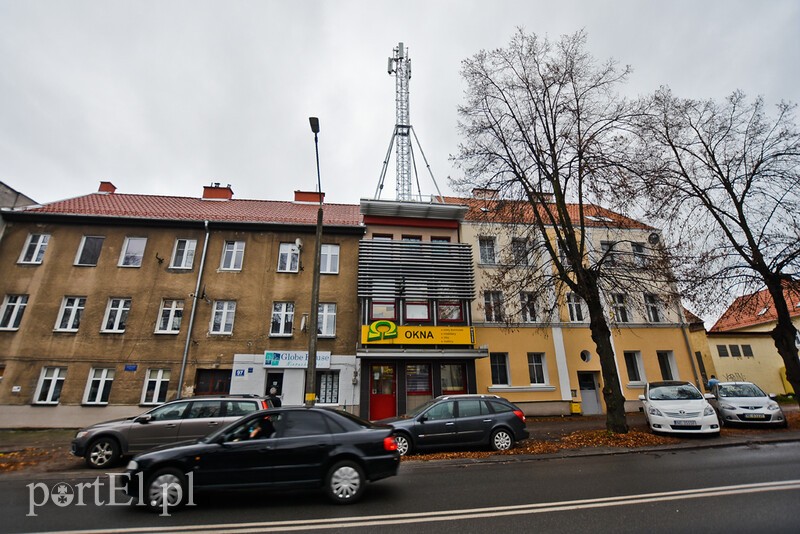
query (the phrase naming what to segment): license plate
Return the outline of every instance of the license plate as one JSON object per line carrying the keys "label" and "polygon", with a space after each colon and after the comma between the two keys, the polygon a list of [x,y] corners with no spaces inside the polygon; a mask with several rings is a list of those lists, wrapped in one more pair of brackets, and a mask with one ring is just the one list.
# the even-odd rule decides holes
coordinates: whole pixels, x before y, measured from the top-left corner
{"label": "license plate", "polygon": [[674,420],[673,425],[674,426],[697,426],[697,424],[695,420]]}
{"label": "license plate", "polygon": [[767,417],[763,414],[744,414],[744,418],[746,419],[755,420],[763,420]]}

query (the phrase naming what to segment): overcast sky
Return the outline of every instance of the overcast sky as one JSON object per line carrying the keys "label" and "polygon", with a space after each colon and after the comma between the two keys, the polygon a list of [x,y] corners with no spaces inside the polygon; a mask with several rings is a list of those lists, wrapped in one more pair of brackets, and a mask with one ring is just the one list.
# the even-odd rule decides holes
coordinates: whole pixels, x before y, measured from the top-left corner
{"label": "overcast sky", "polygon": [[[678,96],[721,98],[736,89],[774,101],[800,102],[800,1],[671,0],[593,1],[438,0],[150,1],[0,0],[0,181],[42,203],[96,192],[100,180],[112,181],[121,193],[198,196],[211,181],[232,185],[234,198],[292,200],[294,191],[316,189],[314,144],[307,117],[319,116],[321,180],[327,202],[354,203],[374,195],[395,121],[395,82],[386,72],[387,59],[400,41],[409,48],[412,66],[410,118],[440,189],[448,195],[447,177],[457,173],[448,159],[458,145],[456,108],[463,98],[460,62],[482,49],[506,46],[516,27],[555,38],[585,28],[591,53],[601,60],[611,57],[635,69],[626,90],[632,97],[668,84]],[[393,154],[382,198],[395,199]],[[435,192],[427,174],[421,174],[423,194]]]}

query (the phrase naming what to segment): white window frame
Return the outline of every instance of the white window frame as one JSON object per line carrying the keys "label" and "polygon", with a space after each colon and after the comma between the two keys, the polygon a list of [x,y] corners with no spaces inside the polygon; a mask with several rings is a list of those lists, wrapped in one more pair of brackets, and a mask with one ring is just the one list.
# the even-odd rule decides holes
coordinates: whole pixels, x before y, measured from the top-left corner
{"label": "white window frame", "polygon": [[630,312],[627,307],[627,296],[623,293],[612,293],[611,296],[614,321],[618,323],[629,323],[631,318]]}
{"label": "white window frame", "polygon": [[647,254],[645,245],[642,243],[632,242],[631,246],[633,258],[633,262],[636,267],[645,267],[647,262]]}
{"label": "white window frame", "polygon": [[[171,377],[171,370],[160,368],[156,369],[148,368],[146,374],[143,386],[142,394],[140,403],[143,405],[157,405],[166,401],[167,394]],[[154,385],[152,395],[148,398],[148,386],[152,381]]]}
{"label": "white window frame", "polygon": [[[181,325],[184,307],[184,301],[179,299],[162,299],[156,324],[155,334],[179,334]],[[174,327],[177,319],[177,328]],[[164,325],[166,319],[166,329]]]}
{"label": "white window frame", "polygon": [[176,238],[170,265],[171,269],[182,269],[191,270],[193,267],[193,262],[196,249],[197,239]]}
{"label": "white window frame", "polygon": [[298,247],[293,243],[281,243],[279,249],[277,272],[286,273],[295,273],[299,272],[299,257],[300,253]]}
{"label": "white window frame", "polygon": [[659,370],[662,371],[661,367],[662,363],[662,356],[666,356],[666,363],[672,375],[670,378],[664,377],[662,372],[663,380],[680,380],[677,364],[675,358],[673,351],[667,350],[656,350],[657,360],[659,364]]}
{"label": "white window frame", "polygon": [[583,299],[575,293],[570,292],[566,295],[570,322],[586,322],[583,306]]}
{"label": "white window frame", "polygon": [[[293,332],[294,306],[294,302],[288,301],[277,301],[273,303],[273,309],[270,324],[270,337],[288,337],[292,336]],[[276,323],[278,327],[277,332],[275,329]]]}
{"label": "white window frame", "polygon": [[[124,333],[130,311],[132,299],[123,297],[113,297],[108,300],[107,306],[102,325],[101,332],[106,333]],[[109,322],[113,323],[109,329]]]}
{"label": "white window frame", "polygon": [[2,309],[0,309],[0,330],[7,331],[14,331],[18,330],[20,325],[29,299],[29,295],[23,295],[7,294],[4,298]]}
{"label": "white window frame", "polygon": [[340,246],[331,244],[321,244],[320,269],[320,274],[339,274]]}
{"label": "white window frame", "polygon": [[537,369],[541,371],[542,381],[535,381],[531,380],[531,385],[545,385],[549,384],[549,379],[546,354],[542,352],[528,352],[527,355],[529,378],[533,379],[535,373],[531,373],[532,369]]}
{"label": "white window frame", "polygon": [[407,321],[411,321],[418,322],[416,321],[425,322],[430,321],[430,307],[428,301],[406,301],[404,304],[404,319]]}
{"label": "white window frame", "polygon": [[318,326],[317,333],[319,337],[336,337],[336,303],[320,303],[318,309]]}
{"label": "white window frame", "polygon": [[497,264],[496,238],[491,236],[482,236],[478,238],[479,250],[479,256],[480,264],[489,265],[493,265]]}
{"label": "white window frame", "polygon": [[50,234],[36,234],[30,233],[27,238],[18,260],[18,263],[23,264],[41,264],[50,238]]}
{"label": "white window frame", "polygon": [[218,300],[214,301],[212,317],[209,327],[209,333],[217,335],[232,335],[235,318],[236,306],[236,301],[230,300]]}
{"label": "white window frame", "polygon": [[664,322],[663,311],[661,306],[661,302],[657,295],[648,293],[644,293],[644,299],[647,317],[648,322],[655,323],[660,323]]}
{"label": "white window frame", "polygon": [[486,322],[502,322],[504,319],[504,297],[502,291],[484,291],[484,316]]}
{"label": "white window frame", "polygon": [[612,267],[617,265],[617,252],[615,249],[616,242],[610,241],[601,241],[601,257],[605,257],[605,264]]}
{"label": "white window frame", "polygon": [[[34,404],[58,405],[60,397],[67,371],[67,367],[51,366],[44,366],[41,371],[34,397]],[[40,397],[45,396],[43,400]]]}
{"label": "white window frame", "polygon": [[[97,265],[105,238],[104,236],[100,236],[84,235],[78,248],[74,262],[75,267],[76,266],[93,267]],[[86,244],[87,240],[99,240],[100,245],[95,259],[93,263],[81,262],[81,259],[86,248]]]}
{"label": "white window frame", "polygon": [[[98,405],[107,405],[110,392],[115,376],[115,368],[99,368],[93,367],[89,373],[87,382],[83,398],[83,404]],[[94,381],[98,383],[98,387],[95,391],[94,398],[91,397]],[[102,400],[104,396],[107,400]]]}
{"label": "white window frame", "polygon": [[521,291],[519,294],[520,298],[520,312],[521,322],[526,323],[531,323],[536,322],[536,301],[534,292]]}
{"label": "white window frame", "polygon": [[[62,332],[77,332],[79,329],[82,315],[85,308],[87,296],[65,296],[62,300],[60,310],[54,330]],[[66,326],[62,325],[66,319]]]}
{"label": "white window frame", "polygon": [[223,247],[220,268],[221,271],[241,271],[243,266],[243,259],[245,248],[245,241],[225,240]]}
{"label": "white window frame", "polygon": [[[147,243],[147,237],[126,237],[120,255],[118,265],[120,267],[133,268],[137,268],[141,267]],[[131,248],[139,243],[142,243],[141,250],[142,251],[137,253],[135,248],[130,254]]]}
{"label": "white window frame", "polygon": [[[628,386],[644,386],[647,381],[646,375],[641,353],[640,351],[623,351],[623,357],[627,374],[629,379]],[[630,371],[628,365],[628,357],[632,355],[634,365],[639,375],[638,380],[632,379],[630,376]]]}
{"label": "white window frame", "polygon": [[[508,353],[496,352],[498,353],[490,353],[490,377],[493,386],[510,386],[510,381],[509,364]],[[503,361],[498,361],[505,374],[505,382],[494,382],[494,368],[498,366],[493,362],[493,358],[497,358]]]}

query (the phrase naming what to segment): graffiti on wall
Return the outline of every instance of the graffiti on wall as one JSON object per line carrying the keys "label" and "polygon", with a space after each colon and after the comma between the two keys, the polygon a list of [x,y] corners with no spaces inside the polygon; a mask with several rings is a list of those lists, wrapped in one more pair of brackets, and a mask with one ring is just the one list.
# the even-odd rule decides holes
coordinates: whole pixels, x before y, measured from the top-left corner
{"label": "graffiti on wall", "polygon": [[726,373],[724,376],[725,381],[737,382],[747,381],[746,377],[743,373],[739,372],[735,372],[737,373]]}

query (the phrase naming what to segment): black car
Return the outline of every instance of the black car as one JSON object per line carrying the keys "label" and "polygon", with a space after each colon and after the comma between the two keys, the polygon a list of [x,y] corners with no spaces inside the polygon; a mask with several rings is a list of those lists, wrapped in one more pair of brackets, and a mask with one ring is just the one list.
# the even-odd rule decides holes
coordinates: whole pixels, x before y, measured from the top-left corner
{"label": "black car", "polygon": [[84,458],[87,466],[98,469],[111,467],[123,456],[135,454],[163,445],[201,438],[237,420],[245,415],[273,407],[272,399],[249,395],[227,395],[223,396],[202,396],[180,399],[162,404],[138,416],[104,422],[80,429],[71,443],[71,454]]}
{"label": "black car", "polygon": [[391,427],[376,425],[344,411],[314,407],[285,407],[267,410],[248,416],[198,441],[159,448],[136,456],[128,463],[125,490],[135,504],[142,503],[154,510],[164,511],[182,506],[195,493],[205,490],[250,489],[303,489],[322,488],[333,501],[340,504],[356,502],[362,495],[367,481],[374,481],[397,474],[400,457]]}
{"label": "black car", "polygon": [[401,456],[418,449],[470,445],[489,445],[495,450],[507,450],[513,447],[515,442],[528,438],[524,412],[507,400],[496,395],[483,395],[468,394],[441,396],[431,400],[415,409],[404,416],[380,420],[376,423],[392,425]]}

